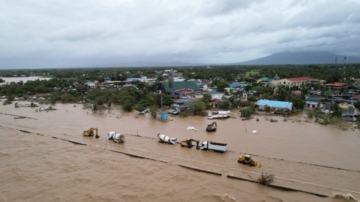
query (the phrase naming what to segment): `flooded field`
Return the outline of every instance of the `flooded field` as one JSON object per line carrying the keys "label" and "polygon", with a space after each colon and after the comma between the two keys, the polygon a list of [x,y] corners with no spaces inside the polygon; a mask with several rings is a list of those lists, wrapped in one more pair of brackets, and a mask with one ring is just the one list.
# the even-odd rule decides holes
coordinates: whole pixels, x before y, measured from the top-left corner
{"label": "flooded field", "polygon": [[5,81],[4,83],[0,83],[0,85],[10,84],[12,82],[18,82],[23,81],[25,83],[28,81],[41,80],[50,80],[50,78],[45,78],[33,76],[29,77],[5,77],[1,78]]}
{"label": "flooded field", "polygon": [[[80,105],[68,104],[57,104],[54,111],[35,112],[35,108],[15,108],[14,105],[0,106],[0,144],[1,174],[0,187],[2,191],[0,201],[194,201],[343,201],[333,197],[336,193],[351,194],[356,198],[360,199],[360,131],[354,129],[342,130],[337,126],[324,126],[304,121],[301,116],[291,117],[284,121],[284,117],[271,117],[279,122],[270,122],[266,116],[257,116],[253,119],[244,121],[240,119],[235,110],[233,118],[222,120],[209,120],[204,117],[171,117],[167,123],[152,119],[149,114],[136,116],[136,113],[126,113],[117,108],[103,114],[94,114]],[[228,152],[221,153],[185,148],[175,145],[159,143],[157,139],[158,132],[176,138],[180,141],[190,138],[202,141],[209,140],[228,144]],[[257,180],[262,172],[275,174],[273,185],[291,188],[298,191],[285,191],[246,181],[228,178],[232,176],[250,180]],[[254,159],[262,164],[260,169],[237,163],[237,159],[244,153],[251,153]],[[114,130],[125,134],[125,143],[117,144],[107,139],[107,133]],[[98,127],[100,138],[83,137],[81,132],[92,127]],[[206,125],[217,121],[218,131],[211,133],[205,131]],[[186,166],[217,173],[210,174],[182,167]],[[186,130],[191,125],[198,130]],[[18,115],[29,117],[18,119]],[[86,144],[81,145],[72,142]]]}

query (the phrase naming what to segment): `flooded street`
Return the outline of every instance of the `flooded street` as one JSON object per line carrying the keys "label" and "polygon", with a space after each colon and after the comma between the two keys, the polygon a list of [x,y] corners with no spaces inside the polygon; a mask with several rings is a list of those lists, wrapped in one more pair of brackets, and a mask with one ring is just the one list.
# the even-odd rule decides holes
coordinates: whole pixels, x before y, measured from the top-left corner
{"label": "flooded street", "polygon": [[[302,121],[301,116],[291,117],[285,121],[283,117],[271,117],[279,122],[270,122],[266,116],[257,116],[253,119],[244,121],[239,118],[235,110],[232,118],[221,120],[209,120],[204,117],[171,117],[167,123],[152,119],[149,114],[136,116],[136,113],[126,113],[117,108],[103,114],[94,114],[88,109],[83,109],[81,104],[58,104],[53,107],[58,110],[46,112],[35,112],[34,108],[15,108],[13,104],[8,106],[0,105],[0,146],[1,174],[0,187],[2,191],[0,201],[220,201],[343,201],[332,197],[335,193],[350,194],[360,200],[360,131],[354,129],[342,130],[337,126],[323,126],[313,123]],[[157,137],[159,133],[174,137],[179,141],[191,138],[202,141],[208,140],[228,144],[228,153],[218,153],[187,148],[158,142]],[[275,174],[274,185],[295,189],[305,192],[288,191],[281,190],[241,180],[232,179],[227,176],[233,176],[256,181],[262,172]],[[237,159],[244,153],[252,154],[254,159],[262,164],[260,169],[237,163]],[[107,139],[108,131],[115,131],[125,134],[125,143],[117,144]],[[99,131],[100,138],[83,137],[81,132],[95,126]],[[217,121],[217,131],[212,133],[205,131],[206,125]],[[180,166],[188,166],[221,174],[217,175],[192,170]],[[71,143],[66,140],[86,144],[85,146]],[[304,192],[314,193],[331,197],[322,197]],[[29,118],[13,119],[17,116],[25,116]],[[191,125],[198,130],[186,130]],[[145,158],[132,157],[128,154]]]}

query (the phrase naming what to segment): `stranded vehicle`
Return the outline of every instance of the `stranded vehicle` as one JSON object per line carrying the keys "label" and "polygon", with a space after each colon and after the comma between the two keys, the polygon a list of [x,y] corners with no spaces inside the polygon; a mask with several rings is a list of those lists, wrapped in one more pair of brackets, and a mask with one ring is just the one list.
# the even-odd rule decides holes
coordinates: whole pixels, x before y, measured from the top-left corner
{"label": "stranded vehicle", "polygon": [[255,161],[253,161],[251,155],[245,154],[247,155],[240,156],[238,160],[238,164],[239,163],[251,166],[252,167],[256,167],[260,168],[261,166],[261,164]]}
{"label": "stranded vehicle", "polygon": [[215,132],[217,128],[217,123],[216,122],[212,122],[210,125],[209,123],[206,129],[206,131],[211,132]]}
{"label": "stranded vehicle", "polygon": [[112,140],[117,143],[123,143],[125,139],[125,136],[122,134],[114,132],[116,131],[112,131],[108,133],[109,140]]}
{"label": "stranded vehicle", "polygon": [[177,144],[177,138],[170,138],[170,137],[163,134],[158,134],[159,142],[164,143],[164,142],[166,143],[173,144]]}
{"label": "stranded vehicle", "polygon": [[227,143],[219,143],[211,141],[204,141],[201,145],[200,149],[203,150],[209,150],[217,152],[226,152],[227,148]]}
{"label": "stranded vehicle", "polygon": [[82,135],[83,134],[85,136],[91,136],[95,135],[96,138],[99,138],[98,132],[98,128],[91,128],[86,131],[83,131]]}
{"label": "stranded vehicle", "polygon": [[196,149],[200,149],[199,142],[199,140],[189,139],[187,139],[182,141],[181,140],[180,144],[182,147],[186,147],[191,148],[194,146],[193,143],[194,141],[196,145]]}

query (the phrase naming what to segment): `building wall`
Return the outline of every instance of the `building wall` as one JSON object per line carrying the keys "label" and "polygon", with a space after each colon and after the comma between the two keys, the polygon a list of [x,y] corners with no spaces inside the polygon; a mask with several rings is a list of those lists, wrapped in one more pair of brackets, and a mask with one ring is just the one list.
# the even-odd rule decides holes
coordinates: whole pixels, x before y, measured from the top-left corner
{"label": "building wall", "polygon": [[224,94],[222,93],[220,94],[211,94],[211,98],[212,97],[211,99],[213,100],[216,99],[221,100]]}
{"label": "building wall", "polygon": [[319,104],[319,102],[310,101],[306,101],[305,103],[307,107],[314,108],[318,106]]}

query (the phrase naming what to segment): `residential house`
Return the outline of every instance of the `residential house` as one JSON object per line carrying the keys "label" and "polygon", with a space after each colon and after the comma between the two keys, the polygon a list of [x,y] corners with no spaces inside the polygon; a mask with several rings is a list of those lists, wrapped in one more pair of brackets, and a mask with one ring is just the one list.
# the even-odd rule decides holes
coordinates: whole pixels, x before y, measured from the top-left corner
{"label": "residential house", "polygon": [[345,88],[347,85],[346,83],[339,82],[335,82],[333,83],[329,83],[324,86],[337,89]]}
{"label": "residential house", "polygon": [[87,81],[86,83],[85,81],[85,85],[91,88],[95,88],[96,86],[95,82]]}
{"label": "residential house", "polygon": [[339,106],[342,110],[342,119],[345,120],[350,121],[354,121],[355,119],[356,111],[356,107],[355,109],[354,105],[346,103],[347,102],[342,102],[344,103],[340,103]]}
{"label": "residential house", "polygon": [[211,92],[207,92],[211,95],[211,100],[221,100],[223,98],[224,94],[225,93],[214,91],[209,91]]}
{"label": "residential house", "polygon": [[184,96],[191,97],[196,95],[201,94],[201,90],[197,84],[193,81],[181,81],[179,82],[164,82],[164,88],[165,92],[169,93],[174,97],[180,98],[180,97]]}
{"label": "residential house", "polygon": [[321,99],[316,97],[306,97],[305,99],[305,103],[306,107],[312,108],[319,107],[320,105],[320,103]]}

